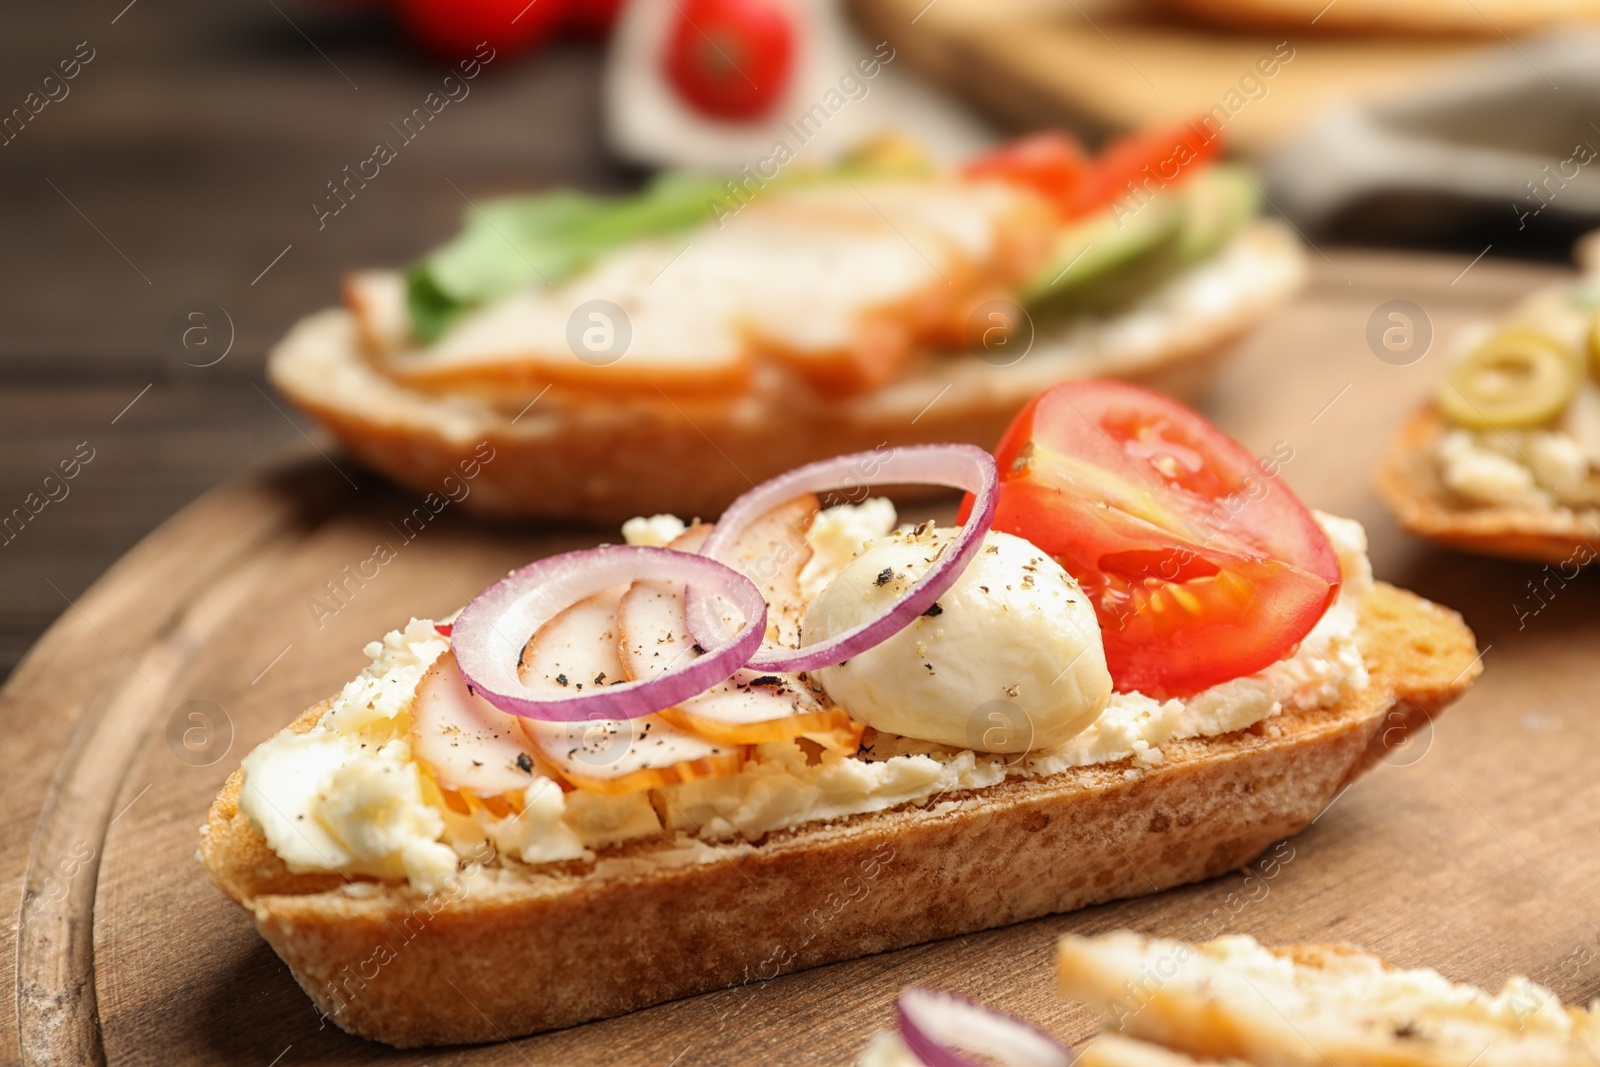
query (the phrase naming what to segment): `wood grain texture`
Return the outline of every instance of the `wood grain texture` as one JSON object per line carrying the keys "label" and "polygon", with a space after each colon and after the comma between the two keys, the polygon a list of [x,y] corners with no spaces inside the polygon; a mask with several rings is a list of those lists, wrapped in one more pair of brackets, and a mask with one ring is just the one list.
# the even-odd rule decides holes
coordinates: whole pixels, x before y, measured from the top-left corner
{"label": "wood grain texture", "polygon": [[[1432,64],[1460,57],[1483,44],[1469,40],[1381,39],[1319,35],[1302,26],[1294,30],[1244,29],[1232,32],[1191,24],[1140,4],[1108,0],[937,0],[850,0],[855,15],[876,39],[886,39],[926,76],[966,97],[1001,120],[1024,128],[1064,124],[1105,134],[1187,121],[1223,104],[1227,141],[1249,154],[1259,153],[1302,129],[1315,112],[1336,97],[1393,92],[1417,85]],[[1284,57],[1279,45],[1288,46],[1289,63],[1272,65],[1264,78],[1258,60]]]}
{"label": "wood grain texture", "polygon": [[[1180,890],[776,978],[514,1043],[402,1055],[326,1028],[243,912],[210,886],[192,854],[205,807],[244,752],[360,669],[362,644],[411,615],[448,611],[502,570],[537,554],[593,543],[595,531],[472,526],[447,510],[319,627],[307,605],[344,566],[364,560],[417,500],[358,477],[356,490],[307,447],[304,461],[207,496],[130,555],[61,618],[0,695],[6,763],[0,868],[11,901],[31,891],[22,943],[0,942],[0,975],[27,978],[21,1026],[11,997],[0,999],[0,1061],[91,1063],[98,1046],[67,1039],[87,1025],[111,1064],[358,1063],[498,1064],[843,1063],[889,1019],[893,993],[910,981],[942,986],[1006,1007],[1071,1040],[1094,1028],[1087,1010],[1056,998],[1050,973],[1053,935],[1126,926],[1188,939],[1236,929],[1276,942],[1354,940],[1405,965],[1435,965],[1457,979],[1495,987],[1511,971],[1532,975],[1572,1002],[1600,994],[1591,888],[1600,871],[1592,846],[1600,736],[1590,671],[1600,630],[1600,587],[1585,573],[1527,615],[1529,567],[1452,553],[1401,536],[1368,486],[1390,432],[1433,387],[1442,364],[1432,355],[1406,368],[1378,362],[1362,340],[1367,315],[1396,296],[1418,301],[1443,339],[1470,317],[1494,314],[1556,273],[1483,261],[1453,283],[1469,258],[1371,256],[1328,250],[1309,293],[1253,337],[1224,369],[1207,411],[1251,449],[1265,454],[1280,440],[1295,450],[1284,475],[1312,504],[1366,521],[1379,576],[1462,610],[1486,649],[1484,678],[1422,744],[1370,773],[1251,879],[1232,874]],[[180,762],[165,737],[172,714],[194,698],[215,703],[233,727],[230,749],[207,767]],[[531,967],[507,981],[560,981]]]}
{"label": "wood grain texture", "polygon": [[[369,157],[375,140],[439,86],[448,66],[405,46],[379,9],[306,0],[219,5],[199,0],[121,0],[113,5],[13,4],[0,6],[0,114],[8,115],[84,40],[96,55],[55,101],[0,149],[0,259],[7,280],[0,292],[0,514],[10,514],[80,441],[99,450],[95,461],[0,554],[0,676],[7,674],[56,616],[144,535],[196,496],[299,438],[290,407],[259,380],[267,349],[301,314],[337,300],[339,276],[354,265],[401,265],[454,232],[470,198],[561,183],[596,191],[625,189],[641,176],[607,157],[600,130],[599,41],[559,41],[532,57],[495,62],[345,209],[319,229],[311,204],[342,168]],[[195,299],[214,302],[230,316],[235,344],[222,362],[200,368],[181,362],[166,336],[173,313]]]}

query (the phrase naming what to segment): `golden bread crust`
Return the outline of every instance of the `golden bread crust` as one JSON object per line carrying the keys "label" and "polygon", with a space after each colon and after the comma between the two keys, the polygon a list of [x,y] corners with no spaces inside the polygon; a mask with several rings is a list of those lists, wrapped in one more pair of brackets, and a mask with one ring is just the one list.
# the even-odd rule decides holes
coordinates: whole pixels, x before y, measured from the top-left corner
{"label": "golden bread crust", "polygon": [[1505,557],[1551,563],[1583,563],[1600,555],[1600,527],[1572,511],[1519,506],[1473,506],[1458,502],[1440,480],[1434,445],[1447,428],[1444,419],[1431,404],[1414,413],[1391,443],[1377,477],[1377,488],[1403,527],[1411,533],[1464,550]]}
{"label": "golden bread crust", "polygon": [[[724,845],[695,863],[669,866],[670,843],[632,842],[590,864],[481,870],[429,898],[400,885],[375,885],[353,891],[287,872],[236,807],[241,776],[235,773],[211,809],[200,853],[215,883],[253,911],[258,928],[322,1011],[345,1030],[401,1047],[484,1041],[579,1023],[726,986],[1201,880],[1235,868],[1310,822],[1346,783],[1383,754],[1385,732],[1430,718],[1463,692],[1480,670],[1473,636],[1457,614],[1381,583],[1362,605],[1361,638],[1373,681],[1358,696],[1331,710],[1286,713],[1253,730],[1168,745],[1161,765],[1135,770],[1130,762],[1083,767],[1045,778],[1021,779],[915,806],[772,833],[757,844]],[[313,707],[292,728],[307,729],[321,711]],[[530,973],[559,981],[511,980]]]}

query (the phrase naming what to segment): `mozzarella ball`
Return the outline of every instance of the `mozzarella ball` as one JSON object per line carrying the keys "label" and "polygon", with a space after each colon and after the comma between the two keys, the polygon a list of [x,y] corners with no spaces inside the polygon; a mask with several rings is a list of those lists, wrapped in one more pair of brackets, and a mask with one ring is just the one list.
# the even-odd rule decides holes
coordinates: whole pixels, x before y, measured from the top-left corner
{"label": "mozzarella ball", "polygon": [[[1054,560],[1025,539],[992,530],[965,571],[928,611],[888,639],[841,664],[813,672],[832,699],[858,721],[882,731],[955,747],[1010,754],[1063,743],[1093,723],[1108,703],[1112,688],[1097,618],[1081,587]],[[802,637],[807,645],[821,642],[882,614],[949,549],[960,531],[926,525],[915,531],[901,531],[875,541],[809,603]]]}

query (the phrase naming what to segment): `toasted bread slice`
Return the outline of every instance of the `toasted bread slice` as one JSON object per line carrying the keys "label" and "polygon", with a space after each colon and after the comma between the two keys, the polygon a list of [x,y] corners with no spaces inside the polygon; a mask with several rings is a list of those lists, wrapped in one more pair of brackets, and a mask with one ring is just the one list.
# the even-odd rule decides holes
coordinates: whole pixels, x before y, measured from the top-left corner
{"label": "toasted bread slice", "polygon": [[1378,489],[1404,528],[1410,532],[1457,548],[1500,556],[1558,564],[1581,564],[1600,556],[1600,525],[1567,508],[1468,505],[1457,501],[1440,479],[1434,446],[1447,427],[1439,413],[1431,405],[1415,413],[1392,442],[1377,478]]}
{"label": "toasted bread slice", "polygon": [[[428,897],[401,885],[289,872],[237,806],[243,774],[235,773],[211,809],[199,851],[214,883],[253,912],[257,926],[319,1008],[345,1030],[399,1046],[485,1041],[579,1023],[750,980],[1018,921],[1207,878],[1237,867],[1314,819],[1343,786],[1382,756],[1384,731],[1429,719],[1463,692],[1480,670],[1473,636],[1456,613],[1381,583],[1362,602],[1360,635],[1371,684],[1339,706],[1311,713],[1288,711],[1256,729],[1166,745],[1164,762],[1147,769],[1124,763],[1086,766],[1044,778],[1010,778],[994,786],[915,805],[771,833],[758,842],[635,841],[606,850],[594,862],[481,868]],[[507,979],[531,966],[558,979],[534,985]],[[308,731],[324,709],[304,713],[289,729]]]}
{"label": "toasted bread slice", "polygon": [[[1226,937],[1199,946],[1122,931],[1093,938],[1064,937],[1057,952],[1062,993],[1105,1010],[1113,1027],[1093,1043],[1106,1053],[1085,1063],[1138,1067],[1234,1059],[1260,1067],[1586,1067],[1600,1061],[1600,1018],[1583,1009],[1564,1008],[1554,994],[1523,978],[1511,978],[1499,995],[1455,984],[1431,970],[1400,970],[1359,949],[1342,945],[1302,945],[1267,950],[1248,937]],[[1140,1046],[1143,1041],[1168,1049],[1170,1059]]]}
{"label": "toasted bread slice", "polygon": [[[1116,376],[1182,395],[1196,393],[1217,355],[1300,285],[1305,265],[1296,237],[1280,224],[1253,224],[1214,258],[1173,280],[1122,314],[1040,334],[1027,355],[1009,366],[995,366],[971,353],[916,356],[891,383],[849,397],[831,397],[769,367],[761,369],[749,393],[695,398],[654,391],[604,396],[554,387],[435,391],[394,380],[366,358],[354,318],[345,310],[326,310],[300,322],[270,356],[269,373],[276,387],[325,426],[360,461],[419,491],[437,491],[444,478],[492,453],[459,506],[481,516],[581,517],[609,525],[639,514],[714,515],[753,484],[821,456],[911,443],[953,441],[992,446],[1017,410],[1041,390],[1063,379]],[[394,300],[372,289],[370,301]]]}
{"label": "toasted bread slice", "polygon": [[1592,0],[1419,0],[1344,0],[1330,5],[1326,0],[1159,0],[1168,9],[1205,22],[1255,29],[1292,29],[1296,31],[1432,37],[1445,36],[1499,38],[1571,22],[1600,20],[1600,4]]}

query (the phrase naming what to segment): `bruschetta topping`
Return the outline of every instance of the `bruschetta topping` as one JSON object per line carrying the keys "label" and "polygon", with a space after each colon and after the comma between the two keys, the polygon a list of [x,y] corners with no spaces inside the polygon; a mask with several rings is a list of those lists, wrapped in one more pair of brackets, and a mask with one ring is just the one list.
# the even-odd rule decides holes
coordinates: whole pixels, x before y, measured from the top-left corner
{"label": "bruschetta topping", "polygon": [[1092,158],[1063,132],[1027,139],[948,173],[863,158],[826,171],[796,169],[758,187],[706,175],[668,174],[630,196],[603,198],[563,190],[484,201],[467,212],[460,235],[403,271],[361,271],[345,279],[345,298],[374,366],[410,389],[474,394],[554,387],[558,396],[720,398],[761,389],[770,377],[824,396],[857,393],[889,385],[915,361],[942,352],[970,350],[991,333],[994,316],[973,317],[997,299],[1048,318],[1122,306],[1219,251],[1257,212],[1259,197],[1249,179],[1231,167],[1213,166],[1221,140],[1191,125],[1127,140]]}
{"label": "bruschetta topping", "polygon": [[[241,804],[294,869],[337,869],[428,884],[449,866],[439,841],[459,850],[485,838],[526,863],[588,858],[603,844],[661,832],[747,839],[812,820],[858,814],[1088,764],[1128,760],[1135,770],[1161,763],[1166,742],[1234,733],[1282,713],[1333,706],[1366,684],[1354,606],[1372,585],[1359,525],[1306,512],[1281,484],[1251,490],[1265,473],[1199,417],[1141,391],[1101,383],[1059,390],[1093,426],[1075,431],[1031,408],[1002,446],[999,483],[993,459],[975,449],[940,446],[887,450],[802,469],[755,490],[711,526],[660,516],[627,523],[630,544],[553,557],[511,573],[448,622],[418,621],[370,650],[376,661],[306,733],[280,735],[248,757]],[[975,489],[964,527],[895,526],[893,507],[879,499],[825,508],[814,492],[913,479]],[[1165,653],[1193,684],[1195,650],[1211,648],[1208,682],[1195,688],[1117,685],[1114,650],[1145,667]],[[1310,588],[1315,611],[1287,648],[1278,643],[1297,611],[1229,613]],[[995,495],[1006,531],[990,530],[987,512]],[[707,615],[697,633],[691,607],[698,589]],[[1262,632],[1244,625],[1263,614],[1277,622]],[[1235,571],[1246,593],[1218,580]]]}

